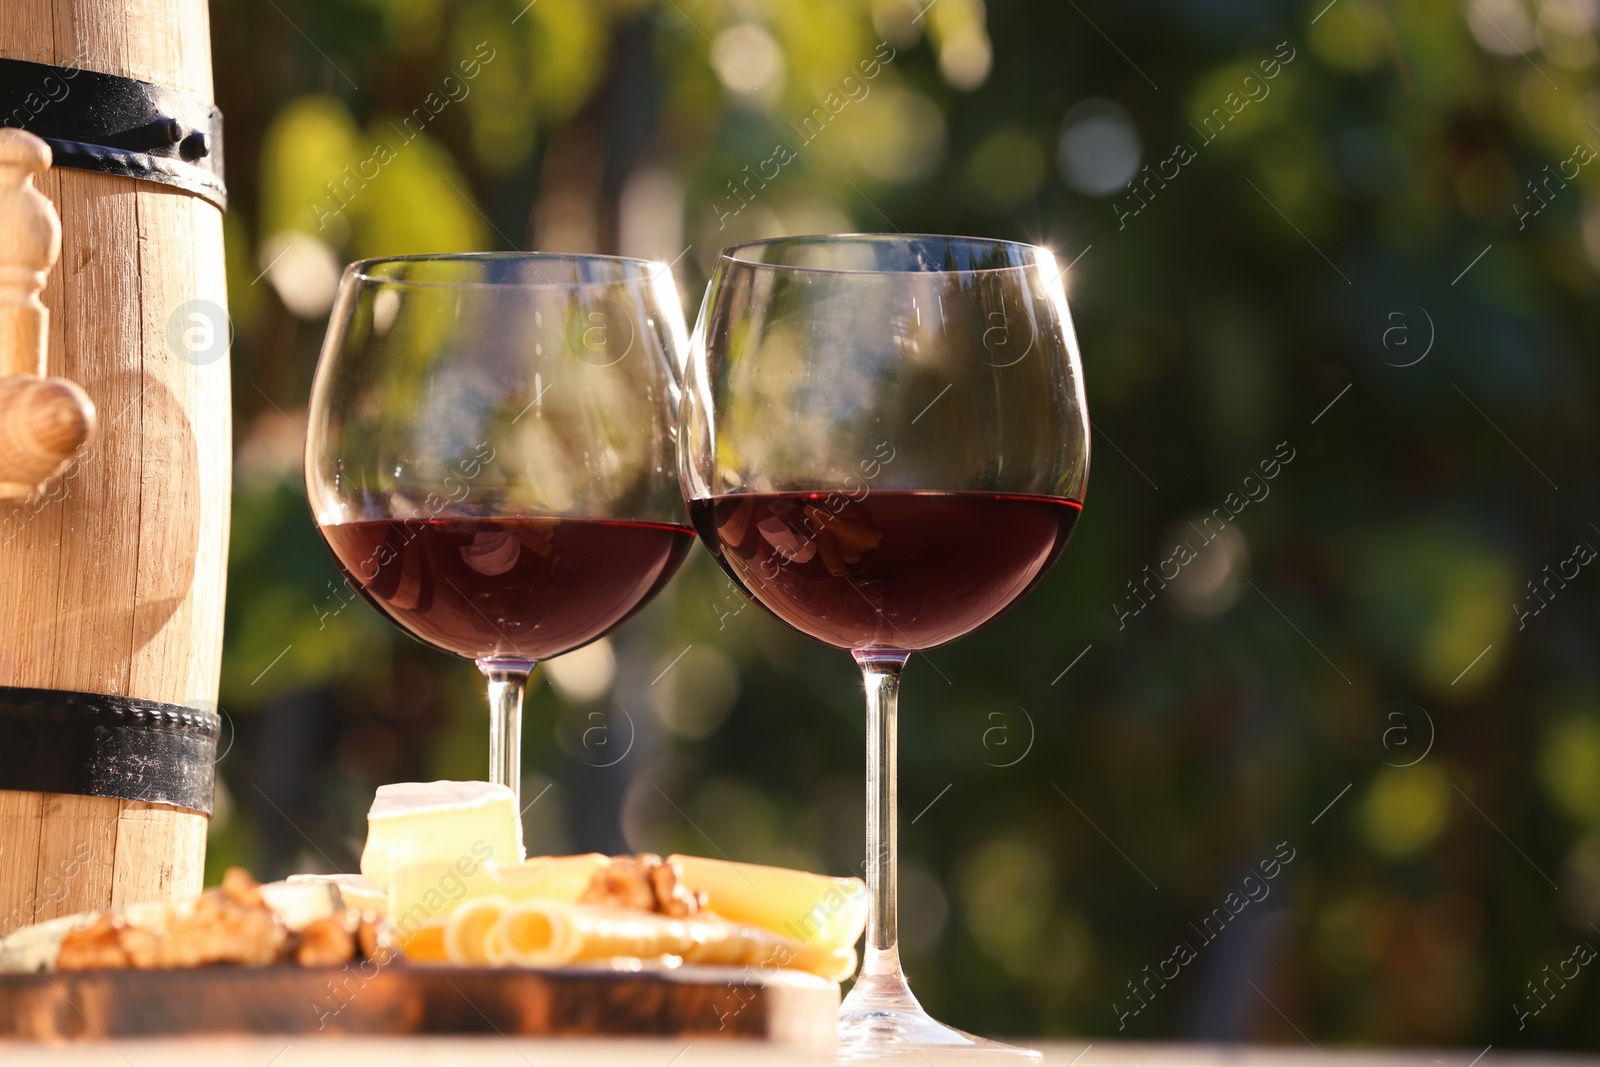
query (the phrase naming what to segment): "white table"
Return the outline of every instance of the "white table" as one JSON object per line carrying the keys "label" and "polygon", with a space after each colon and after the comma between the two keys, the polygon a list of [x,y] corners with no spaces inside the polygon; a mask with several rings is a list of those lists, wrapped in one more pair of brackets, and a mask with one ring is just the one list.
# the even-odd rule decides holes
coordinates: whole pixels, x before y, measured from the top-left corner
{"label": "white table", "polygon": [[[466,1037],[373,1039],[284,1036],[279,1038],[215,1039],[118,1039],[114,1042],[59,1046],[0,1042],[0,1063],[7,1067],[353,1067],[589,1067],[596,1064],[634,1067],[797,1067],[834,1061],[729,1041],[617,1040],[551,1040]],[[1468,1067],[1484,1050],[1444,1049],[1405,1050],[1341,1049],[1330,1046],[1224,1046],[1094,1042],[1034,1043],[1045,1052],[1044,1067],[1320,1067]],[[1552,1054],[1507,1053],[1491,1048],[1476,1061],[1476,1067],[1575,1067],[1580,1064],[1600,1064],[1600,1058]],[[926,1062],[935,1067],[941,1058],[931,1055]]]}

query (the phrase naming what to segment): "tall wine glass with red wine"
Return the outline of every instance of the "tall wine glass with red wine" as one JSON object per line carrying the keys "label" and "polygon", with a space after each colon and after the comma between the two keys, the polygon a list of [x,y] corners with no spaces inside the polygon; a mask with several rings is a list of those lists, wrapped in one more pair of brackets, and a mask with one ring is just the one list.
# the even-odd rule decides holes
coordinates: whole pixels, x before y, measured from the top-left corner
{"label": "tall wine glass with red wine", "polygon": [[350,584],[394,623],[427,645],[474,660],[487,679],[491,707],[490,780],[519,791],[522,695],[536,662],[577,648],[602,636],[646,603],[673,574],[693,539],[676,481],[674,437],[685,326],[670,270],[661,264],[603,256],[520,254],[459,254],[366,260],[347,267],[317,369],[310,404],[306,483],[315,520]]}
{"label": "tall wine glass with red wine", "polygon": [[919,1050],[1037,1058],[1033,1053],[966,1035],[927,1016],[909,989],[898,958],[896,899],[896,716],[901,671],[912,652],[934,648],[985,625],[1040,581],[1064,547],[1079,517],[1088,471],[1088,425],[1077,346],[1058,265],[1044,248],[994,240],[920,235],[854,235],[767,240],[724,250],[714,272],[691,345],[679,435],[681,477],[697,532],[731,578],[770,613],[813,638],[851,652],[865,676],[868,746],[866,875],[871,898],[862,971],[841,1010],[840,1041],[845,1056],[864,1057]]}

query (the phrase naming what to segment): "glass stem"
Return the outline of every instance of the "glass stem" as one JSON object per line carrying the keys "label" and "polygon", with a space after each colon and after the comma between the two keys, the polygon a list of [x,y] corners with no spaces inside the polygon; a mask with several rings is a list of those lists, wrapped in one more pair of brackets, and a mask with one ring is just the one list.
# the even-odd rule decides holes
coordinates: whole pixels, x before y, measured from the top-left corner
{"label": "glass stem", "polygon": [[487,682],[491,721],[489,782],[509,786],[520,808],[522,707],[526,683],[535,665],[534,661],[512,658],[489,658],[476,661]]}
{"label": "glass stem", "polygon": [[897,707],[901,673],[910,653],[902,650],[871,649],[852,652],[863,674],[867,705],[867,782],[866,879],[870,899],[862,970],[843,1010],[915,1008],[915,1003],[903,975],[898,951],[897,904]]}

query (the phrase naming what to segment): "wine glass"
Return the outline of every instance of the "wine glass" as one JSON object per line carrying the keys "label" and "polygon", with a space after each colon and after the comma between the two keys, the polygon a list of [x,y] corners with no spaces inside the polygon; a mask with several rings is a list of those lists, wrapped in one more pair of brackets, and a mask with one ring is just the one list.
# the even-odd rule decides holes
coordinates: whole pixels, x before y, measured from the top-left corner
{"label": "wine glass", "polygon": [[851,652],[864,676],[867,710],[867,879],[870,901],[863,969],[840,1011],[840,1049],[848,1059],[925,1050],[1037,1059],[1037,1054],[968,1035],[929,1018],[909,989],[898,957],[896,898],[896,717],[901,670],[911,654],[962,637],[992,619],[1037,583],[1062,551],[1079,517],[1088,471],[1088,426],[1078,350],[1057,262],[1045,248],[996,240],[900,234],[803,237],[754,242],[722,251],[691,342],[680,428],[680,472],[695,529],[730,577],[772,615],[813,638]]}
{"label": "wine glass", "polygon": [[308,496],[316,522],[350,585],[404,631],[426,644],[475,661],[487,680],[491,709],[490,780],[520,792],[522,696],[535,663],[597,640],[645,604],[675,571],[692,541],[675,472],[675,423],[686,331],[671,272],[662,264],[618,257],[514,253],[405,256],[356,262],[345,270],[311,390],[306,470]]}

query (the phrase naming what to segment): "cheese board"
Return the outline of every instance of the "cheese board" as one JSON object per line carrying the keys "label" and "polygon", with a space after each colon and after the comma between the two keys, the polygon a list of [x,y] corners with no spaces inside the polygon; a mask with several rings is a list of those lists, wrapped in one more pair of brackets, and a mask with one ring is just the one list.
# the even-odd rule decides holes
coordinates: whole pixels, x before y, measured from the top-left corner
{"label": "cheese board", "polygon": [[557,969],[415,966],[396,961],[387,965],[224,967],[154,970],[118,970],[0,975],[0,1038],[57,1042],[98,1041],[123,1037],[228,1035],[277,1033],[322,1035],[485,1034],[557,1037],[683,1037],[750,1040],[821,1053],[833,1049],[839,997],[839,984],[788,969],[762,975],[744,968],[697,966],[632,970],[578,967]]}
{"label": "cheese board", "polygon": [[525,856],[513,794],[491,783],[433,782],[383,786],[374,800],[360,874],[305,874],[262,885],[244,868],[229,868],[218,885],[184,901],[139,903],[47,919],[0,937],[0,1038],[63,1042],[151,1036],[495,1034],[534,1037],[675,1037],[747,1039],[812,1052],[834,1051],[841,981],[854,973],[865,908],[861,881],[696,856],[622,855]]}

